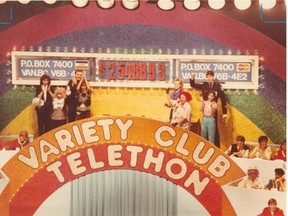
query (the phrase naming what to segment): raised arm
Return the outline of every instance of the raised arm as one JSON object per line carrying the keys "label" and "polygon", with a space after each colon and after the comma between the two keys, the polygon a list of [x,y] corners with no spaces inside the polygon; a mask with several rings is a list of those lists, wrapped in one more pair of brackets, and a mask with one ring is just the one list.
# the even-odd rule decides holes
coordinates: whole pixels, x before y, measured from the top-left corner
{"label": "raised arm", "polygon": [[84,75],[84,80],[87,87],[87,91],[89,91],[90,93],[91,89],[90,85],[85,76]]}
{"label": "raised arm", "polygon": [[51,88],[49,84],[48,89],[48,91],[52,99],[56,98],[55,97],[55,95],[51,92]]}
{"label": "raised arm", "polygon": [[76,89],[77,91],[78,93],[81,87],[81,85],[83,81],[83,77],[82,77],[78,84]]}
{"label": "raised arm", "polygon": [[169,88],[167,89],[166,90],[166,103],[168,107],[172,107],[171,98],[170,91],[169,93],[170,88]]}
{"label": "raised arm", "polygon": [[219,83],[218,97],[220,98],[221,102],[222,109],[223,115],[227,115],[227,105],[226,98],[224,92],[224,91],[221,85]]}
{"label": "raised arm", "polygon": [[197,74],[193,73],[192,72],[190,82],[190,86],[195,89],[199,89],[202,90],[202,88],[203,84],[199,84],[195,83],[195,79],[196,75]]}

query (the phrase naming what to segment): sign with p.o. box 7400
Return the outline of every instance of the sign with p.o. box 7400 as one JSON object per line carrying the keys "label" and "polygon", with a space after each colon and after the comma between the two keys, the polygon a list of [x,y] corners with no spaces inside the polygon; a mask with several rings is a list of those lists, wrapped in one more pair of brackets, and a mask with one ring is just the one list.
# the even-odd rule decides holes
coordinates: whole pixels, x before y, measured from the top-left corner
{"label": "sign with p.o. box 7400", "polygon": [[19,59],[19,78],[38,78],[45,74],[49,75],[52,79],[70,79],[72,74],[73,74],[75,69],[88,70],[89,70],[90,66],[89,60],[73,59],[55,59],[51,58],[47,59],[47,58],[43,59],[27,58],[23,58]]}
{"label": "sign with p.o. box 7400", "polygon": [[22,85],[38,85],[40,77],[44,74],[50,75],[52,81],[52,85],[66,85],[77,69],[85,70],[87,80],[90,82],[90,86],[117,87],[137,87],[162,88],[173,87],[174,79],[181,78],[184,80],[184,88],[190,88],[189,80],[195,74],[196,82],[205,82],[207,70],[215,72],[215,80],[221,83],[224,89],[258,89],[258,56],[252,55],[239,56],[229,55],[182,55],[148,54],[124,54],[102,53],[87,53],[43,52],[28,52],[12,51],[12,83]]}
{"label": "sign with p.o. box 7400", "polygon": [[177,76],[185,80],[187,80],[193,76],[191,75],[195,75],[196,82],[204,82],[206,79],[206,75],[207,71],[213,71],[215,75],[214,78],[223,85],[224,88],[251,89],[258,88],[258,56],[225,56],[220,55],[216,56],[199,56],[191,58],[182,58],[177,60],[176,64]]}
{"label": "sign with p.o. box 7400", "polygon": [[52,85],[66,85],[70,79],[74,76],[75,70],[83,70],[86,76],[87,80],[92,81],[93,58],[89,57],[90,56],[69,55],[66,53],[54,53],[50,52],[46,53],[42,52],[28,52],[12,51],[12,83],[22,85],[39,85],[39,81],[41,76],[45,74],[49,75],[52,81]]}

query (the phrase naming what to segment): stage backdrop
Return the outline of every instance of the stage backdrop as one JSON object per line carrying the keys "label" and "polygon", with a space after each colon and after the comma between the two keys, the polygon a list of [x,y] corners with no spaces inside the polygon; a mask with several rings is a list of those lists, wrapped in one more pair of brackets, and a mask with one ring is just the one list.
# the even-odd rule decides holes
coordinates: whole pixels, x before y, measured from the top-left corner
{"label": "stage backdrop", "polygon": [[[213,11],[204,6],[196,11],[185,10],[180,2],[176,4],[175,9],[169,12],[160,10],[154,3],[141,2],[141,6],[136,11],[130,11],[123,8],[118,1],[111,10],[104,10],[90,2],[87,7],[78,8],[66,3],[49,6],[39,2],[32,2],[28,5],[22,5],[16,2],[10,2],[0,7],[10,24],[1,25],[0,41],[3,41],[0,54],[1,112],[1,120],[0,125],[1,135],[17,135],[20,129],[26,129],[37,138],[36,117],[31,102],[35,94],[35,81],[31,85],[23,84],[12,85],[12,76],[11,55],[13,50],[20,51],[46,52],[105,53],[151,54],[200,55],[209,57],[215,55],[255,55],[260,57],[259,78],[259,88],[255,90],[243,89],[225,90],[225,94],[228,102],[228,117],[225,121],[221,119],[219,125],[222,147],[223,151],[233,142],[238,134],[244,135],[247,141],[255,142],[260,135],[267,134],[270,143],[279,143],[286,135],[286,103],[285,42],[279,42],[286,25],[269,25],[261,22],[260,17],[255,15],[259,12],[259,7],[252,7],[248,9],[249,15],[254,24],[245,21],[241,22],[247,15],[231,11]],[[103,114],[145,116],[168,121],[169,110],[164,108],[165,98],[165,90],[160,88],[113,87],[113,83],[108,87],[93,87],[92,110],[94,116]],[[187,90],[192,94],[193,120],[201,119],[199,108],[199,92],[186,86]],[[180,72],[188,85],[189,75]],[[9,21],[9,13],[12,9],[14,18]],[[273,37],[273,32],[281,32],[277,37]],[[63,76],[62,72],[56,74]]]}

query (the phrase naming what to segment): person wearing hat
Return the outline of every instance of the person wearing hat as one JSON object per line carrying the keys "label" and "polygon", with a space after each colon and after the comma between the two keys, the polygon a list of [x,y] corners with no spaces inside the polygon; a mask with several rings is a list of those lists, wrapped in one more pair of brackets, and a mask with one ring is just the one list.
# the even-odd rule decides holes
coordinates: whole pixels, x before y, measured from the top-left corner
{"label": "person wearing hat", "polygon": [[274,179],[270,179],[268,183],[265,188],[266,189],[270,190],[274,189],[276,190],[285,192],[286,190],[286,181],[284,177],[285,173],[283,169],[281,168],[277,168],[273,171],[275,171],[275,177]]}
{"label": "person wearing hat", "polygon": [[259,189],[264,189],[264,185],[263,181],[259,176],[259,171],[256,166],[251,166],[248,168],[247,175],[247,176],[242,179],[238,184],[238,187],[244,188]]}
{"label": "person wearing hat", "polygon": [[192,114],[192,109],[189,103],[192,99],[191,93],[183,91],[179,93],[178,99],[177,101],[173,100],[172,101],[170,97],[168,94],[167,101],[168,106],[172,107],[173,108],[172,117],[170,122],[172,126],[178,126],[188,130],[190,129],[190,122]]}
{"label": "person wearing hat", "polygon": [[201,110],[203,114],[201,128],[201,136],[209,141],[214,144],[215,139],[216,125],[217,105],[217,104],[215,101],[215,93],[214,91],[210,91],[208,94],[208,100],[203,101],[203,97],[199,97],[202,102],[201,106]]}
{"label": "person wearing hat", "polygon": [[[226,99],[223,88],[222,88],[221,84],[215,81],[214,76],[215,75],[213,71],[208,71],[207,70],[206,75],[207,82],[201,83],[203,84],[197,83],[195,83],[195,78],[196,74],[195,73],[191,74],[190,85],[192,88],[201,90],[204,101],[208,100],[208,95],[210,91],[214,91],[215,95],[215,99],[216,103],[218,102],[218,98],[220,98],[221,102],[223,115],[223,119],[226,119],[227,117],[227,106]],[[215,141],[214,144],[218,147],[220,147],[219,130],[218,132],[217,121],[217,115],[215,115],[216,129],[215,137]]]}

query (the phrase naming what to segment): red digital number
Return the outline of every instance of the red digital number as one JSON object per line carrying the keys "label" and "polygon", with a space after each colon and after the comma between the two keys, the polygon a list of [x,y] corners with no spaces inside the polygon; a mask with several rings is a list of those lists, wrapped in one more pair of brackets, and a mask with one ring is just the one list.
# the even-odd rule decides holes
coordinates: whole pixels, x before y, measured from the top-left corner
{"label": "red digital number", "polygon": [[123,80],[125,75],[125,66],[123,62],[118,62],[118,78],[119,80]]}
{"label": "red digital number", "polygon": [[106,73],[106,65],[104,61],[101,61],[99,67],[99,76],[104,78]]}
{"label": "red digital number", "polygon": [[132,72],[132,79],[135,80],[139,80],[139,67],[140,69],[139,63],[134,63],[132,69],[133,67]]}
{"label": "red digital number", "polygon": [[158,63],[159,75],[159,80],[161,81],[165,81],[166,79],[166,68],[164,63],[163,62],[159,62],[161,63]]}
{"label": "red digital number", "polygon": [[147,78],[147,66],[146,61],[144,64],[144,62],[140,64],[140,72],[139,70],[140,74],[139,72],[140,78],[142,80],[146,80]]}
{"label": "red digital number", "polygon": [[156,64],[154,63],[149,63],[149,68],[148,79],[151,81],[155,81],[156,77]]}
{"label": "red digital number", "polygon": [[115,62],[109,62],[109,66],[110,72],[109,70],[109,75],[108,79],[110,80],[114,80],[117,78],[114,76],[115,70]]}
{"label": "red digital number", "polygon": [[132,78],[131,71],[131,65],[128,61],[128,63],[126,63],[125,71],[125,75],[128,79],[129,80],[133,79]]}

